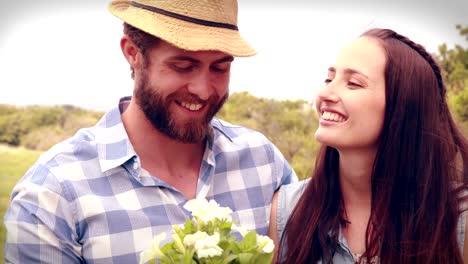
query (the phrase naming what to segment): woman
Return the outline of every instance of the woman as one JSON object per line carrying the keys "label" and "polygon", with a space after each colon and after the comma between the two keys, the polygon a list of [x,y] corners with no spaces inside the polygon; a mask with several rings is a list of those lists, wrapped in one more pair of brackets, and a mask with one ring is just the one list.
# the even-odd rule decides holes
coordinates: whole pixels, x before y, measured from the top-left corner
{"label": "woman", "polygon": [[371,29],[343,48],[338,55],[334,66],[329,68],[328,77],[315,102],[320,121],[315,137],[322,144],[311,179],[284,187],[275,195],[270,222],[270,235],[278,246],[277,261],[283,263],[463,263],[463,255],[467,263],[468,246],[464,246],[465,237],[468,166],[468,143],[456,126],[447,106],[445,89],[438,65],[424,48],[405,37],[387,29]]}

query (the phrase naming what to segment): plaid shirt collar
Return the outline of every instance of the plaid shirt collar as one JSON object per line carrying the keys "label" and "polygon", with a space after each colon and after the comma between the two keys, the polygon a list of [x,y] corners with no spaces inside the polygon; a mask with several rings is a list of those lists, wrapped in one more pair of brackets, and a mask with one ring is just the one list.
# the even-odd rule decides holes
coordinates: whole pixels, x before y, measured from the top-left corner
{"label": "plaid shirt collar", "polygon": [[[96,125],[95,136],[95,140],[97,147],[99,163],[101,168],[102,173],[122,165],[133,158],[138,157],[130,141],[122,121],[121,114],[128,103],[129,97],[125,97],[120,100],[119,107],[113,109],[106,113]],[[207,145],[205,149],[203,160],[208,163],[208,165],[214,166],[216,153],[213,150],[214,138],[214,133],[219,133],[232,142],[232,138],[224,131],[220,120],[214,117],[210,123],[207,135]]]}

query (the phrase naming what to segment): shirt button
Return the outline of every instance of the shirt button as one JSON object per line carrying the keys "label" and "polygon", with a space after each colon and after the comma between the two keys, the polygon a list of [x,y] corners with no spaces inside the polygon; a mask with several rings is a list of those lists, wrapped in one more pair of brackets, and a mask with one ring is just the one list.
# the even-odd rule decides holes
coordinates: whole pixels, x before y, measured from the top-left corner
{"label": "shirt button", "polygon": [[134,162],[133,165],[133,169],[136,170],[138,169],[139,165],[137,162]]}

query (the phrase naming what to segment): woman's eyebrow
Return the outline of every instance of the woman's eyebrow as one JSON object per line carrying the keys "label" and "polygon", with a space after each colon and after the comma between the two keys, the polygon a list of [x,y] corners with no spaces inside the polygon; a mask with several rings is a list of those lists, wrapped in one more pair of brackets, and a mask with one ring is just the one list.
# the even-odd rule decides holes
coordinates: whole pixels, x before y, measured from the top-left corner
{"label": "woman's eyebrow", "polygon": [[[355,69],[349,68],[345,68],[344,67],[343,72],[348,75],[353,74],[358,74],[363,76],[367,79],[369,79],[369,77],[365,74],[360,71],[359,71]],[[328,70],[329,72],[336,73],[336,69],[333,67],[329,67]]]}

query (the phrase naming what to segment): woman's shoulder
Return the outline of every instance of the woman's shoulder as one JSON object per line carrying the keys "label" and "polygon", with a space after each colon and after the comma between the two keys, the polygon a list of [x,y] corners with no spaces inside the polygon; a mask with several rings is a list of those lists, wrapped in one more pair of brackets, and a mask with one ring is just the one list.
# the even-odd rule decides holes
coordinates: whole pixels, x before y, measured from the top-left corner
{"label": "woman's shoulder", "polygon": [[308,179],[293,183],[282,186],[278,192],[277,198],[276,213],[276,226],[277,238],[280,240],[287,222],[299,199],[302,195],[307,186],[310,181],[310,177]]}
{"label": "woman's shoulder", "polygon": [[306,188],[307,184],[311,181],[309,177],[308,179],[289,184],[282,186],[278,192],[277,203],[277,221],[279,227],[284,227],[289,216],[292,212],[298,201],[301,196]]}
{"label": "woman's shoulder", "polygon": [[458,189],[458,192],[456,192],[458,200],[459,210],[459,214],[457,226],[457,240],[460,251],[463,253],[468,250],[468,247],[466,250],[465,248],[465,244],[468,237],[467,227],[467,223],[466,218],[467,220],[468,200],[468,191],[465,185],[461,184],[455,184],[453,189]]}
{"label": "woman's shoulder", "polygon": [[[303,180],[294,183],[283,185],[282,185],[279,191],[278,197],[278,201],[286,202],[287,207],[294,207],[294,206],[297,202],[297,201],[304,191],[307,185],[310,181],[310,178]],[[293,204],[290,203],[293,202]]]}

